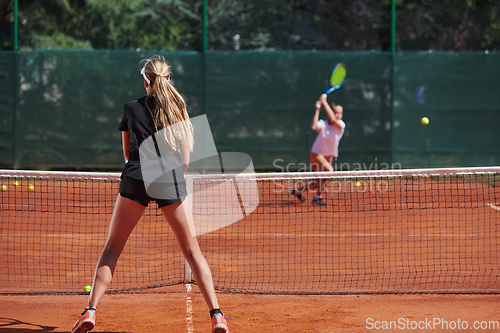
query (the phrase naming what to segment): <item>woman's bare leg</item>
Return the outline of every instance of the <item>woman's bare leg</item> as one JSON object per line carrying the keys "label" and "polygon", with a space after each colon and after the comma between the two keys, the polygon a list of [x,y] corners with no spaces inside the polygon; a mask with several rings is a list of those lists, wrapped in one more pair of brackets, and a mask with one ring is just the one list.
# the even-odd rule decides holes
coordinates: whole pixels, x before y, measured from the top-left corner
{"label": "woman's bare leg", "polygon": [[88,308],[95,308],[104,294],[112,279],[115,269],[117,261],[131,233],[144,212],[145,207],[136,202],[118,195],[113,214],[111,219],[107,241],[103,251],[98,261],[94,277],[94,281],[88,303]]}
{"label": "woman's bare leg", "polygon": [[212,275],[208,264],[202,253],[195,235],[192,234],[188,223],[189,223],[183,208],[183,203],[181,203],[163,207],[161,210],[173,231],[180,246],[183,254],[190,266],[196,279],[199,288],[207,304],[211,310],[219,308],[217,299],[213,284]]}
{"label": "woman's bare leg", "polygon": [[[318,154],[310,153],[309,158],[310,158],[310,162],[312,166],[315,171],[325,171],[330,172],[335,170],[331,164],[333,161],[333,156],[325,156]],[[316,195],[320,195],[322,189],[324,185],[324,181],[323,181],[317,179],[312,182],[314,192],[315,191]]]}

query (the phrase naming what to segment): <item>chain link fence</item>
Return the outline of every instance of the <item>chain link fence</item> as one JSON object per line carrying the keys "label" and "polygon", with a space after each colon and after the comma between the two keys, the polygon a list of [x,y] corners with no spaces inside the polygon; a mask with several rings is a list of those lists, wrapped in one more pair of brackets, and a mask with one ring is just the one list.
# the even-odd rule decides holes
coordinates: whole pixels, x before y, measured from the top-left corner
{"label": "chain link fence", "polygon": [[495,51],[500,50],[500,1],[496,0],[420,0],[418,1],[398,1],[397,19],[396,40],[397,49],[403,51],[427,50],[465,52],[486,50]]}
{"label": "chain link fence", "polygon": [[[0,0],[1,28],[1,50],[81,49],[86,50],[159,50],[171,51],[194,50],[223,51],[256,50],[275,51],[302,50],[343,50],[360,51],[364,50],[391,51],[393,44],[396,51],[409,51],[426,50],[464,52],[489,50],[500,51],[500,1],[496,0],[251,0],[125,0],[108,1],[88,0],[81,1],[70,0]],[[14,1],[18,1],[17,12]],[[394,35],[392,27],[396,23]]]}

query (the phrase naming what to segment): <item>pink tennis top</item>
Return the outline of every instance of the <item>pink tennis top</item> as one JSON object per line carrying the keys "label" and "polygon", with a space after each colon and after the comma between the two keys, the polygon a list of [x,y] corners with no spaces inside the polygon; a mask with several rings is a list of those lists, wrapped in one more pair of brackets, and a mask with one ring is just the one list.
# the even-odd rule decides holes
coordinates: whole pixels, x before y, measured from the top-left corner
{"label": "pink tennis top", "polygon": [[316,154],[320,154],[324,156],[331,156],[338,157],[338,149],[339,143],[343,135],[346,124],[342,120],[338,120],[343,128],[339,128],[335,125],[330,125],[326,120],[320,119],[317,123],[318,129],[318,135],[315,140],[312,147],[311,152]]}

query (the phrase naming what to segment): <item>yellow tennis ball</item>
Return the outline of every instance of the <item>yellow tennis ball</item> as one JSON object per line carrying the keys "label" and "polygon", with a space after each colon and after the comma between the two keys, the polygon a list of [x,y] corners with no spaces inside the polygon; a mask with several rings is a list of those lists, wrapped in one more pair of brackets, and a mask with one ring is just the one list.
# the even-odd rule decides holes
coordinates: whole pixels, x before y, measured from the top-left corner
{"label": "yellow tennis ball", "polygon": [[30,183],[28,187],[30,191],[33,191],[34,189],[34,185],[31,184]]}
{"label": "yellow tennis ball", "polygon": [[355,183],[356,187],[359,187],[361,184],[359,181]]}
{"label": "yellow tennis ball", "polygon": [[13,184],[13,185],[18,186],[19,184],[19,182],[18,181],[14,181]]}
{"label": "yellow tennis ball", "polygon": [[1,189],[2,187],[2,191],[6,191],[7,189],[7,185],[2,185]]}
{"label": "yellow tennis ball", "polygon": [[84,290],[84,293],[89,294],[90,294],[92,287],[90,285],[86,285],[83,290]]}
{"label": "yellow tennis ball", "polygon": [[429,123],[429,119],[427,117],[423,117],[421,120],[422,125],[428,125]]}

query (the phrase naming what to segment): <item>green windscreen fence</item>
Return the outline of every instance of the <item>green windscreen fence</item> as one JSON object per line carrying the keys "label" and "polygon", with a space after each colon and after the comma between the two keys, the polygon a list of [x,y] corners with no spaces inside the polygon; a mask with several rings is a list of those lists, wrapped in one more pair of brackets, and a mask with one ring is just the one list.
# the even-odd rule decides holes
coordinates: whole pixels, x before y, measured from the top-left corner
{"label": "green windscreen fence", "polygon": [[[251,156],[256,170],[294,171],[308,169],[308,150],[317,134],[309,129],[314,112],[314,104],[324,90],[331,70],[336,63],[344,62],[348,69],[347,78],[343,87],[329,95],[328,101],[343,105],[346,128],[334,166],[341,170],[500,165],[500,141],[497,127],[500,122],[500,53],[409,53],[304,51],[300,52],[162,52],[173,68],[173,83],[185,98],[191,117],[206,113],[218,151],[244,152]],[[150,54],[130,51],[39,51],[41,52],[0,53],[0,164],[1,168],[77,170],[120,170],[123,166],[121,135],[117,128],[122,115],[123,103],[145,95],[139,62]],[[430,120],[429,126],[420,125],[420,119],[426,115]],[[323,111],[319,117],[327,119]]]}
{"label": "green windscreen fence", "polygon": [[[394,93],[392,151],[393,159],[405,166],[428,167],[499,165],[500,159],[500,84],[498,80],[500,73],[500,55],[483,54],[407,54],[394,57]],[[422,116],[426,116],[431,120],[428,126],[417,126]]]}

